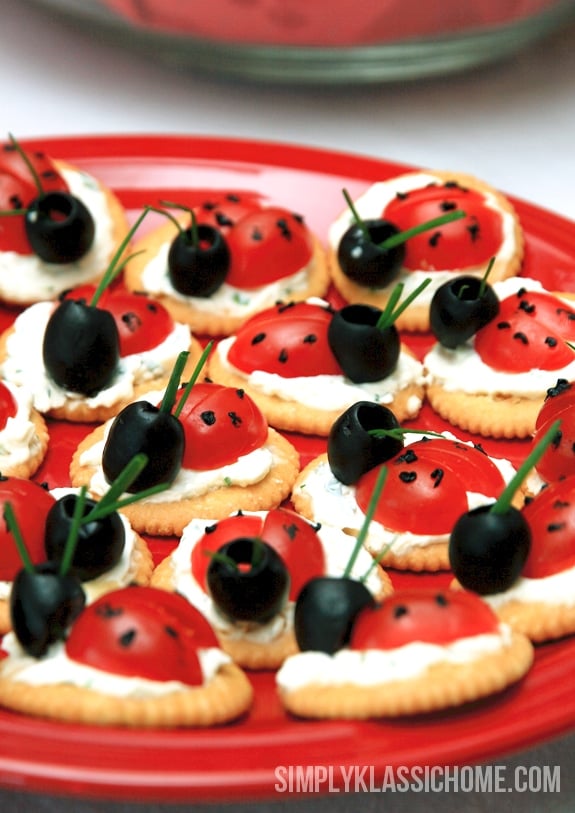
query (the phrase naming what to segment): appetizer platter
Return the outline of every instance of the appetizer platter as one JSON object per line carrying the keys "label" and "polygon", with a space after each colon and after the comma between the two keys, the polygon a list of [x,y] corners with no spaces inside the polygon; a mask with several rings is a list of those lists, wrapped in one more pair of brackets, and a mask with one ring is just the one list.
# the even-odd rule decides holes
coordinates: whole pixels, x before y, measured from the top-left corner
{"label": "appetizer platter", "polygon": [[[439,482],[457,507],[469,507],[455,480],[468,476],[476,504],[494,499],[511,483],[531,505],[525,510],[539,529],[545,523],[534,507],[538,489],[560,471],[537,442],[550,436],[555,412],[565,418],[569,404],[566,384],[544,413],[545,394],[571,365],[570,300],[574,295],[575,224],[450,169],[411,168],[389,161],[292,145],[235,139],[149,135],[38,139],[18,142],[54,195],[62,191],[40,155],[47,155],[63,173],[78,173],[92,196],[99,184],[118,233],[101,249],[100,274],[91,275],[83,258],[66,258],[78,272],[61,271],[53,290],[34,298],[24,275],[12,286],[0,251],[0,358],[4,385],[28,387],[42,450],[25,478],[56,496],[88,487],[96,505],[139,449],[118,452],[122,439],[136,434],[143,415],[117,429],[137,399],[149,398],[155,416],[180,407],[189,456],[176,464],[172,481],[190,469],[210,479],[209,498],[188,489],[147,506],[136,501],[121,512],[144,565],[138,576],[145,590],[162,590],[161,613],[175,638],[191,627],[225,682],[214,714],[175,710],[168,704],[145,717],[112,711],[105,725],[91,712],[74,717],[55,684],[48,688],[53,715],[0,680],[0,785],[103,798],[175,802],[274,798],[280,765],[369,765],[376,777],[397,766],[468,764],[499,759],[573,730],[575,715],[570,680],[575,644],[570,621],[549,622],[544,633],[519,632],[513,640],[514,667],[499,668],[497,606],[525,563],[526,550],[512,580],[477,590],[498,596],[492,603],[465,593],[469,550],[447,559],[447,540],[417,543],[415,555],[408,540],[422,529],[409,526],[406,507],[393,522],[376,511],[375,524],[393,533],[354,544],[378,486],[373,462],[363,471],[349,473],[347,450],[336,464],[332,426],[358,402],[373,402],[407,432],[383,460],[401,472],[396,502],[406,505],[403,489],[429,468],[435,489],[426,509],[439,512]],[[298,622],[298,590],[318,576],[350,576],[350,560],[371,574],[367,593],[393,616],[440,613],[448,603],[459,620],[452,640],[431,639],[442,647],[474,633],[487,637],[493,684],[467,692],[464,671],[460,701],[431,700],[416,687],[417,703],[377,704],[351,713],[326,701],[324,714],[310,713],[298,658],[312,653],[299,653],[290,625],[294,604],[297,643],[314,638],[314,616]],[[547,351],[565,354],[549,363],[540,403],[525,389],[522,415],[499,410],[488,424],[467,417],[486,413],[488,397],[463,382],[461,394],[446,378],[444,361],[479,365],[470,354],[457,361],[470,338],[437,326],[435,291],[465,274],[487,283],[517,340],[509,352],[490,311],[474,328],[476,355],[494,380],[508,362],[531,371],[533,355],[517,360],[516,346],[536,342],[524,319],[548,296],[561,296],[541,339]],[[224,578],[202,553],[214,553],[227,521],[234,539],[271,534],[271,526],[290,529],[277,543],[285,552],[298,533],[307,546],[285,555],[293,594],[282,588],[284,634],[275,633],[276,610],[262,609],[257,634],[246,633],[243,612],[224,624],[189,579],[211,578],[213,598]],[[39,329],[49,332],[54,306],[74,313],[100,295],[102,310],[118,316],[121,381],[112,400],[98,397],[108,388],[109,370],[98,381],[76,338],[74,379],[57,339],[37,339]],[[378,219],[387,206],[403,232],[426,220],[428,231],[401,250],[383,284],[359,273],[337,246],[350,233]],[[98,585],[77,612],[65,646],[83,665],[124,662],[119,652],[93,653],[86,639],[105,635],[102,619],[117,605],[137,626],[151,623],[144,605],[114,576],[116,593]],[[346,358],[347,332],[333,324],[348,307],[376,309],[395,349],[392,371],[360,372]],[[230,254],[221,281],[190,290],[166,262],[167,246],[193,228],[203,229],[204,246],[221,234]],[[329,457],[339,495],[331,507],[314,490]],[[183,354],[178,376],[163,366],[160,350],[170,335],[170,357]],[[372,639],[372,621],[366,617],[351,642],[358,651]],[[245,454],[256,483],[232,467],[218,480],[219,470]],[[19,657],[8,620],[5,624],[4,666]],[[362,510],[358,526],[348,535],[358,511],[346,514],[343,496],[354,493]],[[317,390],[289,384],[306,376],[321,378]],[[143,676],[153,682],[168,679],[147,661]],[[35,638],[31,646],[40,665],[49,648]],[[316,406],[322,394],[336,406],[326,417]],[[469,614],[478,600],[485,620],[470,625]],[[541,554],[529,574],[540,576],[549,564]],[[165,406],[173,379],[182,402]],[[444,248],[457,229],[455,208],[467,231]],[[82,392],[82,397],[58,397],[58,386]],[[435,268],[428,252],[439,247],[442,253]],[[13,233],[11,250],[17,253],[23,236]],[[197,652],[181,644],[199,671]],[[346,518],[330,529],[329,515]],[[147,311],[133,299],[154,301]],[[78,708],[89,705],[80,688]],[[89,381],[75,384],[89,366]],[[250,429],[237,441],[237,425]],[[533,464],[517,480],[526,459]],[[113,454],[104,445],[115,435]]]}

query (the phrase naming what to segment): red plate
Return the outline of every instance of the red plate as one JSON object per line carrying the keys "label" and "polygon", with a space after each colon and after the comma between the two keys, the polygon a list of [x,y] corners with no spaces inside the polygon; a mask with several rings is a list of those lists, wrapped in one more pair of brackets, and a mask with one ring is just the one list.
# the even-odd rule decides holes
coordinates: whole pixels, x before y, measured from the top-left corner
{"label": "red plate", "polygon": [[[173,801],[272,798],[281,775],[275,771],[280,766],[372,766],[376,782],[389,767],[468,764],[500,757],[570,731],[575,725],[575,695],[572,690],[572,666],[575,655],[575,637],[537,648],[534,668],[521,683],[500,695],[448,713],[424,716],[402,721],[334,722],[297,721],[284,713],[275,695],[273,674],[254,674],[255,704],[248,717],[234,724],[209,730],[139,731],[60,724],[0,711],[0,785],[104,798]],[[134,214],[143,205],[182,196],[189,202],[189,190],[227,189],[253,191],[302,213],[312,227],[325,237],[327,225],[343,209],[342,187],[357,195],[370,183],[404,171],[405,166],[357,156],[307,148],[250,141],[186,137],[127,136],[53,139],[23,143],[26,148],[44,149],[54,157],[71,161],[109,184]],[[528,239],[524,274],[540,278],[550,289],[575,290],[575,224],[516,199],[515,203]],[[68,484],[67,466],[73,449],[89,428],[51,424],[52,445],[37,479],[52,486]],[[485,449],[518,460],[524,456],[527,442],[483,442]],[[393,576],[395,584],[447,583],[448,575],[436,576]],[[315,438],[294,438],[305,461],[322,449],[323,443]],[[174,540],[151,540],[155,558],[160,559],[173,548]],[[434,429],[446,426],[426,408],[416,423]],[[418,337],[409,341],[420,353],[429,343],[429,337]],[[4,312],[1,320],[6,324],[12,316]]]}

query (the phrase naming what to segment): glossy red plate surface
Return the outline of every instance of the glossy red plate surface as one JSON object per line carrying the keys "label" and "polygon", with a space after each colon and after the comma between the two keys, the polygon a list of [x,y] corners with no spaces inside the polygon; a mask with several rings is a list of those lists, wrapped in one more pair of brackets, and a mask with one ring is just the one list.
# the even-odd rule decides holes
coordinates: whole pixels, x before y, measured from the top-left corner
{"label": "glossy red plate surface", "polygon": [[[537,648],[534,668],[520,684],[498,696],[451,712],[397,721],[349,722],[297,721],[283,712],[276,698],[272,673],[252,675],[256,701],[249,716],[235,724],[209,730],[137,731],[58,724],[0,711],[0,785],[105,798],[166,801],[266,798],[275,796],[276,767],[291,765],[373,766],[376,779],[389,767],[475,763],[506,755],[569,731],[575,726],[575,695],[572,690],[575,637]],[[24,143],[76,164],[109,183],[133,214],[143,205],[165,199],[191,202],[190,190],[229,189],[255,192],[302,213],[313,228],[324,237],[330,220],[342,209],[342,187],[355,196],[371,182],[404,171],[404,166],[364,157],[280,144],[207,138],[128,136],[124,137],[66,138]],[[575,224],[521,201],[514,201],[528,238],[524,274],[540,278],[548,288],[575,289]],[[68,484],[68,462],[76,444],[91,428],[52,423],[50,451],[37,479],[52,486]],[[486,449],[518,461],[524,456],[529,443],[481,441]],[[412,576],[392,574],[396,586],[417,583],[446,584],[450,576]],[[294,438],[305,462],[324,446],[318,438]],[[425,407],[416,424],[436,430],[446,426]],[[175,540],[149,540],[157,561],[170,551]],[[416,336],[408,341],[421,353],[429,343],[429,336]],[[2,328],[13,316],[6,312],[0,314]]]}

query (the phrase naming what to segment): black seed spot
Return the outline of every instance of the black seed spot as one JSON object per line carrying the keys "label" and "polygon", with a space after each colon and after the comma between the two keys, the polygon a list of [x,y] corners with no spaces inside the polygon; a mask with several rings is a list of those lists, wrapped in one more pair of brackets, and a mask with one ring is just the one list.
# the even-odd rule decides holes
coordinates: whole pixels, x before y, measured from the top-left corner
{"label": "black seed spot", "polygon": [[549,336],[547,337],[546,337],[544,341],[546,345],[550,346],[548,347],[553,347],[557,346],[558,343],[556,338]]}
{"label": "black seed spot", "polygon": [[559,531],[565,528],[567,523],[563,522],[558,522],[556,523],[550,523],[547,527],[547,531],[551,533]]}
{"label": "black seed spot", "polygon": [[205,526],[204,530],[205,534],[210,534],[216,531],[217,527],[218,527],[218,523],[215,523],[209,526]]}
{"label": "black seed spot", "polygon": [[519,306],[519,309],[528,314],[531,314],[535,312],[535,305],[525,300],[522,300]]}
{"label": "black seed spot", "polygon": [[281,526],[290,540],[294,540],[298,532],[298,527],[294,522],[289,525],[285,524]]}
{"label": "black seed spot", "polygon": [[430,236],[428,240],[428,244],[432,247],[436,247],[441,237],[441,231],[436,231]]}
{"label": "black seed spot", "polygon": [[104,618],[109,618],[119,616],[123,614],[124,610],[120,607],[113,607],[110,603],[105,603],[96,608],[95,613],[97,615]]}
{"label": "black seed spot", "polygon": [[280,353],[278,357],[278,361],[281,363],[286,363],[288,360],[288,353],[287,351],[284,347],[280,352]]}
{"label": "black seed spot", "polygon": [[216,423],[216,418],[215,413],[211,410],[206,410],[201,413],[200,416],[201,419],[206,425],[211,426]]}
{"label": "black seed spot", "polygon": [[122,314],[121,320],[126,326],[131,333],[135,333],[142,324],[141,320],[137,314],[133,312],[127,312]]}
{"label": "black seed spot", "polygon": [[444,474],[444,469],[438,468],[432,471],[430,475],[431,479],[434,480],[434,488],[437,488],[440,484],[443,478]]}
{"label": "black seed spot", "polygon": [[393,617],[395,618],[399,618],[407,614],[408,614],[408,608],[404,605],[399,605],[394,608],[393,613]]}
{"label": "black seed spot", "polygon": [[497,329],[501,330],[505,329],[509,329],[511,328],[511,324],[509,322],[505,321],[501,321],[496,324]]}
{"label": "black seed spot", "polygon": [[418,459],[417,455],[412,449],[408,449],[396,459],[396,464],[405,463],[415,463]]}
{"label": "black seed spot", "polygon": [[215,218],[216,222],[218,226],[223,227],[233,226],[233,220],[223,212],[217,212]]}
{"label": "black seed spot", "polygon": [[175,639],[178,639],[179,637],[178,633],[173,627],[169,626],[165,626],[164,629],[167,635]]}
{"label": "black seed spot", "polygon": [[266,332],[260,332],[253,337],[251,341],[251,345],[256,345],[260,343],[265,340],[266,336]]}
{"label": "black seed spot", "polygon": [[417,479],[417,473],[414,471],[407,471],[399,473],[399,478],[402,482],[407,483],[411,483]]}
{"label": "black seed spot", "polygon": [[448,606],[449,602],[444,594],[439,593],[435,598],[436,604],[443,607]]}
{"label": "black seed spot", "polygon": [[238,416],[236,412],[231,411],[227,413],[229,418],[230,418],[231,422],[234,427],[240,426],[242,424],[242,420],[240,416]]}
{"label": "black seed spot", "polygon": [[236,390],[236,394],[238,398],[243,399],[245,394],[245,392],[243,389],[239,388],[237,389]]}
{"label": "black seed spot", "polygon": [[119,637],[118,642],[122,648],[128,648],[132,644],[135,639],[137,634],[135,629],[130,629],[124,633]]}
{"label": "black seed spot", "polygon": [[471,242],[475,242],[479,238],[480,234],[480,228],[479,223],[475,222],[468,225],[466,229],[470,236]]}
{"label": "black seed spot", "polygon": [[439,207],[441,211],[448,212],[457,209],[457,203],[454,201],[447,200],[441,202]]}
{"label": "black seed spot", "polygon": [[528,345],[529,343],[527,336],[523,333],[523,332],[519,331],[513,334],[513,339],[515,339],[519,341],[524,345]]}
{"label": "black seed spot", "polygon": [[261,230],[257,228],[252,229],[251,239],[256,242],[259,242],[263,240],[263,234]]}
{"label": "black seed spot", "polygon": [[303,343],[312,344],[316,342],[317,342],[317,336],[314,334],[309,334],[304,337],[303,342]]}

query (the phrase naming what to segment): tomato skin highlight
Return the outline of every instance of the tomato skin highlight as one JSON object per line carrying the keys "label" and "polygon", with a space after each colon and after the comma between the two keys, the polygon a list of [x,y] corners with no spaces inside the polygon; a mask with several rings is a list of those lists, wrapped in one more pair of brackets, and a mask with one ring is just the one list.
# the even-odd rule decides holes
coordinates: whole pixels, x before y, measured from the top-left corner
{"label": "tomato skin highlight", "polygon": [[342,370],[329,346],[328,331],[332,316],[330,310],[322,306],[304,302],[276,306],[252,317],[238,332],[228,354],[228,361],[237,368],[248,374],[258,370],[288,378],[303,376],[330,375],[343,375]]}
{"label": "tomato skin highlight", "polygon": [[438,183],[397,196],[384,209],[380,216],[390,221],[401,231],[405,230],[438,217],[453,209],[460,209],[466,213],[466,217],[445,224],[434,231],[426,231],[407,240],[404,266],[411,270],[449,270],[486,265],[492,256],[496,255],[503,241],[502,217],[500,213],[487,205],[486,199],[481,193],[455,185],[448,186]]}
{"label": "tomato skin highlight", "polygon": [[354,650],[391,650],[415,642],[446,645],[462,638],[497,632],[498,618],[488,604],[471,592],[452,590],[438,590],[426,587],[399,590],[379,605],[362,610],[356,619],[350,639],[350,648]]}

